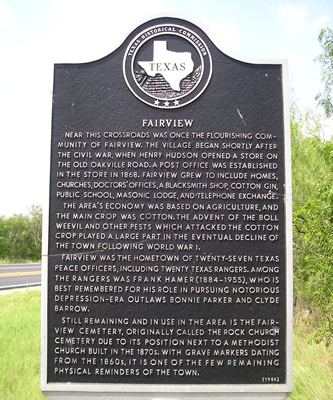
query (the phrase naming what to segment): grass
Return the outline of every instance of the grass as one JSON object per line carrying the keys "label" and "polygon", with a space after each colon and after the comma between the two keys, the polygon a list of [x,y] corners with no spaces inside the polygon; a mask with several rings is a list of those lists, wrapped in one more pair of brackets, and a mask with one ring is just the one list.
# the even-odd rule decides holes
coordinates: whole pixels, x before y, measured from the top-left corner
{"label": "grass", "polygon": [[23,259],[16,259],[4,258],[0,258],[0,265],[3,264],[36,264],[41,263],[41,260],[37,260]]}
{"label": "grass", "polygon": [[39,387],[40,351],[40,290],[26,290],[24,291],[0,295],[0,400],[31,400],[46,399],[41,393]]}
{"label": "grass", "polygon": [[293,393],[288,400],[333,400],[333,350],[332,346],[325,346],[324,342],[317,344],[309,339],[313,337],[314,325],[313,320],[307,318],[310,316],[305,313],[297,312],[297,318],[295,322],[294,334],[295,338],[294,349],[294,388]]}
{"label": "grass", "polygon": [[[29,290],[0,296],[0,400],[34,400],[45,399],[39,388],[40,350],[40,290]],[[333,400],[333,387],[332,383],[333,369],[333,349],[321,344],[309,343],[313,328],[307,321],[306,315],[297,312],[298,317],[295,326],[294,388],[293,393],[288,400]]]}

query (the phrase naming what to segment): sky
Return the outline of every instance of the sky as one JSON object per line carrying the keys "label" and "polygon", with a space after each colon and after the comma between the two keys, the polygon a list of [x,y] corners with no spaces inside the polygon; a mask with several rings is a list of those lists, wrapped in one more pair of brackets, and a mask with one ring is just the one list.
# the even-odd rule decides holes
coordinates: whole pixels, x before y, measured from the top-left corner
{"label": "sky", "polygon": [[[153,18],[166,16],[183,18],[197,25],[206,32],[213,42],[225,53],[242,58],[287,58],[289,63],[289,80],[292,102],[296,101],[300,110],[310,109],[320,112],[316,107],[315,96],[322,88],[320,77],[320,65],[313,60],[320,54],[320,47],[317,39],[321,28],[333,27],[333,0],[286,1],[260,0],[150,0],[133,1],[127,0],[0,0],[0,184],[0,215],[9,215],[28,212],[32,204],[46,204],[48,192],[48,175],[50,146],[53,70],[53,63],[71,63],[92,61],[101,58],[115,50],[138,25]],[[333,125],[327,120],[327,138],[331,135]]]}

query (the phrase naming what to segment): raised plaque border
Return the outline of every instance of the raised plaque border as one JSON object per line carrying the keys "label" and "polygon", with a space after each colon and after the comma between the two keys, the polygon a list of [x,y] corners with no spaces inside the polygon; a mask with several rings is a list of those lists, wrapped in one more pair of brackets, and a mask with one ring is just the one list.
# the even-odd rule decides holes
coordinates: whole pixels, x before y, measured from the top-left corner
{"label": "raised plaque border", "polygon": [[[47,301],[48,297],[48,248],[50,185],[50,173],[48,173],[48,180],[43,209],[42,277],[41,295],[42,299],[41,316],[41,374],[40,378],[41,388],[45,396],[51,399],[72,400],[79,398],[83,400],[91,400],[95,399],[102,400],[114,399],[121,400],[148,400],[177,399],[188,400],[192,399],[207,400],[207,395],[211,399],[217,400],[221,399],[226,400],[240,399],[247,400],[263,399],[268,400],[285,400],[292,391],[293,377],[292,370],[293,348],[293,292],[292,231],[292,189],[291,154],[289,103],[288,66],[287,59],[273,58],[247,58],[222,51],[222,47],[219,42],[218,48],[225,54],[241,62],[252,64],[282,65],[282,73],[283,112],[284,124],[285,187],[286,267],[286,361],[286,384],[280,384],[194,384],[108,384],[74,383],[70,382],[64,383],[47,383],[47,335],[48,317],[47,313],[48,307]],[[163,23],[170,17],[160,17],[154,20],[140,21],[131,31],[141,28],[140,25],[147,23],[156,24]],[[217,39],[215,34],[202,22],[196,21],[209,38]],[[182,20],[178,17],[171,17],[174,23],[181,24]]]}

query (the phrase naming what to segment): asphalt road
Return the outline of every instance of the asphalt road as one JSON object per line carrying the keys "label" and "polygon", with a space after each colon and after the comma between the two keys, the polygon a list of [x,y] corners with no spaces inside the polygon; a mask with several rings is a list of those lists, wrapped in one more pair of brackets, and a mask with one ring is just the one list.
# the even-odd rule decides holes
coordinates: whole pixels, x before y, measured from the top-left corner
{"label": "asphalt road", "polygon": [[33,286],[37,286],[41,284],[41,264],[0,264],[0,290],[23,287]]}

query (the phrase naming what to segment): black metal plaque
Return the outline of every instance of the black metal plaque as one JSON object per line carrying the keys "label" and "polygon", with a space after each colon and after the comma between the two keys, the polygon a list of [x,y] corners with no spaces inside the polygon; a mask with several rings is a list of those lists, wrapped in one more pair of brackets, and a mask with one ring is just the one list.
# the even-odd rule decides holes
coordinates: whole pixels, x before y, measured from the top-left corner
{"label": "black metal plaque", "polygon": [[94,385],[139,384],[185,385],[192,385],[193,391],[201,385],[253,385],[287,389],[287,301],[289,217],[286,211],[286,173],[285,122],[281,63],[258,64],[239,61],[221,52],[199,28],[185,21],[171,18],[161,18],[146,23],[137,28],[116,51],[101,60],[84,64],[55,64],[54,79],[47,270],[47,339],[45,386],[56,384],[87,384],[92,392]]}

